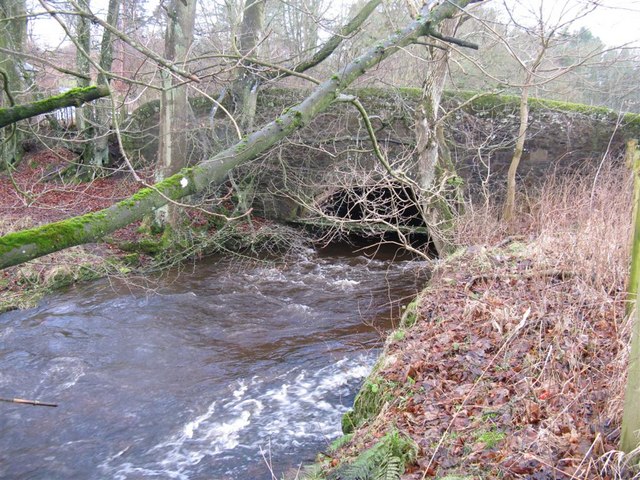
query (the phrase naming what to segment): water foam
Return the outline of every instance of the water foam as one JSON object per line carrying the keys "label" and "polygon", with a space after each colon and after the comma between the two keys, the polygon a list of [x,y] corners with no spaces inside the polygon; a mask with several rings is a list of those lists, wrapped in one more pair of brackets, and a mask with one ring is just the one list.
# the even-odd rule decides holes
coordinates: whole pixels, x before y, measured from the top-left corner
{"label": "water foam", "polygon": [[333,282],[333,285],[340,287],[341,289],[345,291],[350,290],[354,287],[360,284],[361,282],[359,281],[347,279],[340,279],[342,280],[337,280]]}
{"label": "water foam", "polygon": [[144,478],[155,477],[182,479],[190,479],[194,469],[207,458],[210,463],[232,452],[236,455],[238,449],[242,449],[246,458],[255,458],[267,449],[271,452],[287,452],[310,441],[328,441],[340,435],[340,416],[348,410],[356,382],[361,380],[368,374],[373,358],[369,356],[362,356],[356,359],[345,358],[315,371],[305,370],[297,367],[275,378],[269,379],[254,378],[238,380],[232,387],[232,393],[228,398],[211,402],[206,411],[185,423],[178,433],[148,450],[145,457],[151,459],[146,465],[135,465],[129,462],[113,466],[122,460],[120,453],[111,457],[102,464],[102,469],[118,479]]}
{"label": "water foam", "polygon": [[58,395],[62,392],[75,386],[79,379],[85,375],[85,365],[84,361],[76,357],[58,357],[51,360],[45,371],[42,373],[42,377],[38,386],[36,389],[35,394],[45,393],[49,396],[53,396]]}

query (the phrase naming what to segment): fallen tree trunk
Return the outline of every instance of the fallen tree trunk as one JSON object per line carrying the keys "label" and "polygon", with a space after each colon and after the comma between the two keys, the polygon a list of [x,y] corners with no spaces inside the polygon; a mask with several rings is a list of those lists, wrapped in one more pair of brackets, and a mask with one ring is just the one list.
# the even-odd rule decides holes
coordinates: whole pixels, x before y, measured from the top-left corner
{"label": "fallen tree trunk", "polygon": [[142,218],[167,203],[204,190],[211,185],[222,183],[231,169],[244,162],[253,159],[293,132],[301,128],[317,115],[326,110],[352,82],[386,58],[415,42],[421,37],[436,33],[435,27],[443,20],[456,14],[465,6],[483,0],[447,0],[429,10],[427,5],[419,17],[402,30],[397,32],[359,56],[338,73],[322,83],[305,99],[272,122],[246,137],[241,141],[195,167],[185,169],[155,185],[141,190],[131,197],[103,210],[18,232],[8,234],[0,238],[0,269],[19,264],[44,255],[76,245],[94,242],[108,234]]}
{"label": "fallen tree trunk", "polygon": [[73,106],[78,108],[85,103],[110,95],[109,89],[105,86],[91,86],[87,87],[73,89],[62,94],[38,101],[21,105],[0,109],[0,128],[2,128],[19,121],[59,109]]}

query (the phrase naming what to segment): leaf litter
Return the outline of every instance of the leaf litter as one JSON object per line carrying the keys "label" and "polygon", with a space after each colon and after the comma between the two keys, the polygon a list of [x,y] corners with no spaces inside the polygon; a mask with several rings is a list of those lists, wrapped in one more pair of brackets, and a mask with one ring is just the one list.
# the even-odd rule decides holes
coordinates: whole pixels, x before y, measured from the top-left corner
{"label": "leaf litter", "polygon": [[476,212],[459,234],[468,245],[475,240],[479,244],[462,249],[436,266],[429,285],[419,296],[418,321],[400,338],[391,337],[383,356],[391,360],[375,375],[393,385],[392,400],[354,436],[360,444],[353,442],[335,455],[351,455],[367,436],[378,438],[392,427],[413,439],[420,449],[416,463],[407,467],[402,479],[616,479],[638,478],[637,461],[618,452],[630,328],[625,312],[625,283],[627,274],[630,215],[629,175],[623,171],[603,173],[596,190],[589,177],[578,177],[543,187],[529,204],[526,221],[506,229],[495,220],[495,212]]}

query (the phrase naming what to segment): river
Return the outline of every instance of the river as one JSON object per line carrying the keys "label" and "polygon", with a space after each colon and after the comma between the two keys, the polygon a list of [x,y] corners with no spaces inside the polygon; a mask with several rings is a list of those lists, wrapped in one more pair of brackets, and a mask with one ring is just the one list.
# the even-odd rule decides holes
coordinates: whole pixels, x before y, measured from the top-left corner
{"label": "river", "polygon": [[60,406],[51,408],[0,403],[0,479],[179,479],[250,480],[279,478],[311,460],[340,434],[340,418],[353,402],[353,396],[378,355],[383,334],[399,316],[399,307],[415,294],[424,275],[425,263],[353,255],[341,250],[321,253],[308,249],[280,262],[247,262],[234,259],[209,259],[157,279],[152,289],[135,287],[131,281],[105,280],[75,286],[47,298],[38,308],[0,314],[0,396],[52,401]]}

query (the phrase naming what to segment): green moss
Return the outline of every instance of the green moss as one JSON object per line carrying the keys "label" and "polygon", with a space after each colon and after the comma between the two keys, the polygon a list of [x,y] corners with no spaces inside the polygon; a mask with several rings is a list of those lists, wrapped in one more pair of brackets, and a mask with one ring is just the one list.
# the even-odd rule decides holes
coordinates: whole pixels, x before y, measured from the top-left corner
{"label": "green moss", "polygon": [[122,257],[122,261],[125,266],[130,267],[137,267],[141,265],[140,257],[139,253],[134,252],[126,255]]}
{"label": "green moss", "polygon": [[12,123],[13,119],[28,118],[42,113],[46,113],[63,107],[72,106],[80,107],[85,102],[109,95],[109,91],[107,87],[101,86],[90,86],[71,89],[59,95],[52,96],[45,99],[27,104],[4,108],[0,108],[0,125],[6,125]]}
{"label": "green moss", "polygon": [[622,128],[626,139],[640,139],[640,114],[628,113],[623,116],[623,123]]}
{"label": "green moss", "polygon": [[64,247],[77,244],[77,239],[86,237],[86,233],[84,229],[86,224],[100,221],[104,218],[104,214],[96,213],[90,213],[84,215],[34,228],[8,234],[0,238],[0,255],[6,254],[16,249],[26,248],[30,245],[35,245],[38,250],[48,252]]}
{"label": "green moss", "polygon": [[342,427],[343,433],[347,434],[352,433],[355,429],[372,420],[378,415],[385,403],[390,401],[394,398],[392,393],[396,386],[396,384],[376,375],[375,373],[376,367],[374,367],[374,372],[370,375],[365,383],[356,396],[353,409],[346,413],[342,419]]}
{"label": "green moss", "polygon": [[292,126],[295,128],[301,128],[304,124],[303,113],[298,110],[293,110],[293,115]]}
{"label": "green moss", "polygon": [[[587,116],[597,120],[616,121],[619,113],[608,108],[539,98],[529,98],[529,107],[531,112],[540,111],[555,111],[567,114],[573,113]],[[486,113],[496,117],[519,110],[520,96],[514,95],[485,94],[474,99],[466,109],[471,113]],[[471,91],[448,91],[443,93],[443,100],[448,101],[464,102],[481,92]],[[623,118],[625,124],[632,128],[640,128],[640,115],[628,113]]]}
{"label": "green moss", "polygon": [[341,419],[341,428],[342,432],[346,435],[351,435],[357,427],[358,423],[359,423],[354,410],[353,409],[348,411],[344,414]]}
{"label": "green moss", "polygon": [[406,336],[406,331],[403,329],[397,329],[392,333],[391,337],[393,341],[399,341],[403,340]]}
{"label": "green moss", "polygon": [[184,193],[184,188],[181,182],[185,179],[189,180],[187,185],[193,185],[193,168],[188,168],[182,170],[176,174],[169,177],[154,185],[153,189],[150,187],[141,189],[129,198],[118,203],[117,205],[124,207],[132,207],[136,205],[136,203],[141,202],[147,199],[152,195],[157,194],[158,191],[169,198],[174,199],[180,198]]}
{"label": "green moss", "polygon": [[488,431],[478,432],[476,436],[476,441],[484,444],[486,449],[493,449],[495,446],[506,438],[506,434],[503,432],[495,430]]}
{"label": "green moss", "polygon": [[418,318],[418,300],[414,300],[413,302],[409,303],[406,307],[401,319],[400,323],[400,327],[407,329],[412,327],[417,322]]}

